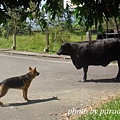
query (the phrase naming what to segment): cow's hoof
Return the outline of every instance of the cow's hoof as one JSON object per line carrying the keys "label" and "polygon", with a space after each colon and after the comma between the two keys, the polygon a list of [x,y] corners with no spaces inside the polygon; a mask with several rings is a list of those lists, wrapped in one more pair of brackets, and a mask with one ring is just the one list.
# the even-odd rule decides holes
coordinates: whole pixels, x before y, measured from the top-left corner
{"label": "cow's hoof", "polygon": [[82,83],[86,82],[86,80],[81,80]]}

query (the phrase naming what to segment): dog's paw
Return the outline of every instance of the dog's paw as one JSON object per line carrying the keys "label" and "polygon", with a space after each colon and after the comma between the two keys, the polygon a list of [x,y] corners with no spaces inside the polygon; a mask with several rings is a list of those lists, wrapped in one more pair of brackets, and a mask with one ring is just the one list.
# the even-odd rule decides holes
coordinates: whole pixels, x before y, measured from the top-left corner
{"label": "dog's paw", "polygon": [[27,102],[31,102],[31,100],[27,99]]}
{"label": "dog's paw", "polygon": [[4,103],[0,102],[0,106],[3,106],[3,104]]}

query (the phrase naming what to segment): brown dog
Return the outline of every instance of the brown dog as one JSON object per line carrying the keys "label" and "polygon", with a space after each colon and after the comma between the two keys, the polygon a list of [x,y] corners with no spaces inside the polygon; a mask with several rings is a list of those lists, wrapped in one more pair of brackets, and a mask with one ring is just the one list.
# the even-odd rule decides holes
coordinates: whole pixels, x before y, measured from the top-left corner
{"label": "brown dog", "polygon": [[[26,74],[21,76],[15,77],[10,78],[6,79],[0,83],[0,98],[4,96],[10,88],[21,89],[23,92],[23,97],[27,102],[31,101],[27,98],[27,92],[31,82],[35,77],[39,75],[39,72],[36,71],[36,68],[32,69],[33,68],[29,67],[29,72]],[[0,106],[4,105],[2,104],[4,103],[0,102]]]}

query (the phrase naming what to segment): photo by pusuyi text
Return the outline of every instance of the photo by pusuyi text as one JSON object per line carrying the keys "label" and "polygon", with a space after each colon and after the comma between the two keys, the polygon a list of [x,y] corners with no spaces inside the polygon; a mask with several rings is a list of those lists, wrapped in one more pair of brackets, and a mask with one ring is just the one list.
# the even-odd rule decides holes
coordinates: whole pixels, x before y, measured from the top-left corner
{"label": "photo by pusuyi text", "polygon": [[89,108],[91,109],[77,109],[73,107],[72,109],[68,110],[68,116],[73,115],[85,114],[89,112],[91,114],[98,114],[100,116],[104,115],[105,113],[105,115],[114,114],[120,114],[120,110],[110,109],[98,109],[100,110]]}

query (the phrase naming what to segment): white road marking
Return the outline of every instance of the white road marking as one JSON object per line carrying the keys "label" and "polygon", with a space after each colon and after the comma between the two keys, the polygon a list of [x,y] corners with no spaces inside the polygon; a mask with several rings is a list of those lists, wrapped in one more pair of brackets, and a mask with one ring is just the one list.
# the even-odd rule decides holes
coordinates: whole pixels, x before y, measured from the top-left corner
{"label": "white road marking", "polygon": [[25,59],[31,60],[29,59],[33,60],[46,62],[50,62],[63,63],[71,63],[71,61],[67,61],[63,60],[64,61],[52,60],[48,59],[34,58],[30,57],[26,56],[27,57],[23,56],[15,56],[11,55],[13,56],[10,55],[0,54],[0,56],[9,57],[16,58],[20,59],[18,58]]}

